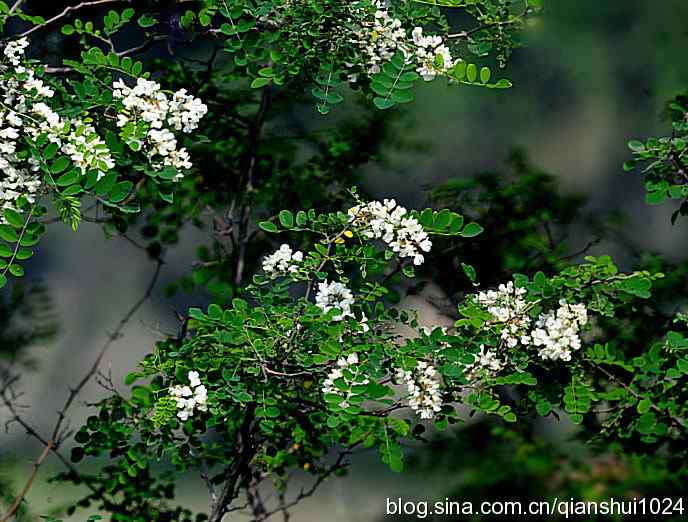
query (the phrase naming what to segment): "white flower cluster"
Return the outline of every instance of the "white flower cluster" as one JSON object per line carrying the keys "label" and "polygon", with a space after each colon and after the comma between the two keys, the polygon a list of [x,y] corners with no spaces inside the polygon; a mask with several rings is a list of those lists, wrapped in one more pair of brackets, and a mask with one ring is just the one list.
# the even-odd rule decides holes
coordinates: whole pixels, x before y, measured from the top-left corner
{"label": "white flower cluster", "polygon": [[439,74],[445,74],[454,66],[455,62],[448,47],[444,43],[442,38],[436,35],[424,36],[422,27],[416,27],[412,30],[410,39],[400,20],[392,17],[389,13],[387,5],[383,0],[376,0],[373,4],[375,10],[372,19],[362,22],[361,27],[355,34],[355,40],[360,46],[365,57],[368,74],[374,74],[380,71],[381,65],[391,59],[398,50],[402,52],[407,62],[414,62],[418,65],[416,70],[424,80],[431,81]]}
{"label": "white flower cluster", "polygon": [[170,395],[176,399],[176,405],[179,410],[177,414],[180,420],[185,421],[192,416],[195,410],[202,412],[207,412],[207,388],[201,383],[198,372],[194,371],[188,372],[189,385],[178,385],[170,387]]}
{"label": "white flower cluster", "polygon": [[541,358],[548,360],[554,360],[571,361],[571,352],[581,348],[581,340],[579,334],[581,327],[587,324],[588,318],[587,310],[584,304],[568,304],[565,300],[561,300],[556,311],[552,310],[539,316],[535,323],[535,327],[529,336],[534,346],[540,347],[538,352]]}
{"label": "white flower cluster", "polygon": [[420,265],[425,261],[422,252],[429,252],[432,246],[432,242],[417,219],[407,214],[407,210],[401,206],[397,206],[395,200],[386,199],[382,202],[375,201],[353,207],[348,210],[350,223],[361,228],[361,234],[370,239],[380,239],[402,258],[412,258],[415,265]]}
{"label": "white flower cluster", "polygon": [[[178,170],[190,169],[192,166],[189,155],[184,147],[178,148],[177,138],[171,129],[185,133],[189,133],[196,129],[200,120],[207,112],[207,107],[201,100],[189,95],[184,88],[174,93],[170,99],[157,82],[138,77],[135,87],[129,87],[121,79],[114,82],[113,98],[120,100],[125,110],[118,115],[117,126],[133,129],[138,121],[143,121],[147,127],[144,145],[137,143],[137,147],[142,145],[154,168],[159,169],[170,166]],[[181,179],[182,175],[178,174],[176,179]]]}
{"label": "white flower cluster", "polygon": [[409,407],[413,410],[418,413],[421,419],[432,419],[435,413],[440,411],[443,403],[440,391],[440,382],[434,367],[426,362],[422,361],[418,361],[414,371],[410,371],[401,369],[397,369],[396,374],[396,378],[406,386],[409,397]]}
{"label": "white flower cluster", "polygon": [[[588,321],[587,309],[584,304],[569,304],[563,299],[559,301],[559,308],[541,313],[534,323],[528,313],[528,305],[524,298],[527,291],[523,288],[516,288],[511,281],[507,283],[499,285],[498,289],[481,292],[475,297],[475,301],[486,308],[494,319],[487,324],[502,324],[501,337],[508,347],[514,347],[520,344],[524,346],[532,345],[539,348],[538,353],[541,359],[571,361],[571,352],[581,348],[580,330]],[[491,364],[497,355],[487,353],[478,356],[475,364],[498,371],[497,363]],[[500,362],[502,367],[506,363]]]}
{"label": "white flower cluster", "polygon": [[368,74],[374,74],[380,71],[381,64],[390,60],[398,49],[404,49],[407,36],[406,30],[402,26],[401,21],[391,17],[383,1],[378,0],[374,2],[375,11],[372,20],[364,22],[361,28],[357,31],[356,36],[360,41],[367,59]]}
{"label": "white flower cluster", "polygon": [[[62,152],[69,156],[74,165],[80,169],[83,175],[90,170],[98,170],[97,179],[101,179],[107,172],[115,167],[115,162],[111,155],[108,147],[98,134],[93,126],[78,119],[73,119],[68,123],[69,132],[61,142],[52,135],[49,139],[61,146]],[[42,104],[36,104],[35,109]],[[49,109],[45,105],[43,109]]]}
{"label": "white flower cluster", "polygon": [[0,98],[2,102],[0,109],[0,170],[2,174],[0,181],[0,203],[3,208],[14,208],[18,198],[24,196],[29,203],[33,203],[41,187],[41,180],[38,174],[38,163],[32,158],[22,160],[18,154],[18,142],[23,136],[33,140],[44,134],[50,142],[56,144],[61,152],[66,155],[83,174],[91,170],[98,170],[98,179],[116,165],[107,146],[91,125],[78,118],[64,119],[44,102],[54,96],[54,91],[36,76],[34,69],[24,64],[24,53],[29,44],[28,39],[24,38],[10,42],[5,46],[0,64]]}
{"label": "white flower cluster", "polygon": [[497,290],[480,291],[475,298],[477,303],[485,307],[494,319],[491,323],[502,323],[501,337],[509,347],[514,347],[519,343],[528,344],[527,330],[530,326],[531,319],[527,314],[527,304],[524,298],[526,292],[525,288],[518,288],[510,281],[505,284],[500,284]]}
{"label": "white flower cluster", "polygon": [[[353,390],[353,386],[364,385],[368,384],[369,380],[357,366],[359,362],[359,358],[356,353],[352,353],[345,358],[340,358],[337,362],[337,367],[331,370],[327,377],[323,382],[322,391],[323,395],[340,395],[342,399],[338,404],[343,408],[349,407],[351,398],[356,395]],[[344,390],[339,387],[335,381],[341,380],[341,386],[345,388]]]}
{"label": "white flower cluster", "polygon": [[282,244],[279,249],[264,258],[262,265],[263,271],[273,279],[281,275],[289,274],[298,271],[299,265],[303,259],[303,253],[299,251],[293,252],[290,246],[286,244]]}
{"label": "white flower cluster", "polygon": [[412,37],[415,48],[415,55],[419,65],[417,71],[425,81],[430,81],[434,79],[437,74],[445,74],[455,65],[450,50],[444,43],[442,38],[436,35],[424,36],[422,27],[415,27],[412,32]]}
{"label": "white flower cluster", "polygon": [[334,316],[332,320],[340,321],[347,317],[354,317],[351,308],[354,303],[354,296],[350,289],[340,282],[335,282],[329,283],[325,281],[318,284],[318,291],[315,298],[315,303],[325,314],[333,309],[337,309],[341,312]]}
{"label": "white flower cluster", "polygon": [[480,351],[475,356],[474,362],[466,366],[466,376],[470,383],[471,382],[476,380],[483,376],[494,376],[505,366],[505,362],[500,359],[494,351],[490,350],[483,345],[480,345]]}
{"label": "white flower cluster", "polygon": [[15,67],[20,66],[21,62],[24,57],[25,51],[29,45],[29,41],[26,37],[11,41],[6,45],[6,46],[3,52],[5,57],[9,60],[10,64]]}

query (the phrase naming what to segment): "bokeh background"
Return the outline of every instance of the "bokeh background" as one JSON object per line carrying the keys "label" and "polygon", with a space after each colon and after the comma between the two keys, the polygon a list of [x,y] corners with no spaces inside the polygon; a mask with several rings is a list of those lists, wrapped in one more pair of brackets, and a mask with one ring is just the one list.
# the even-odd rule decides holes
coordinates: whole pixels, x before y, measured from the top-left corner
{"label": "bokeh background", "polygon": [[[394,119],[395,139],[385,148],[384,160],[367,166],[363,177],[368,189],[382,197],[395,197],[411,207],[425,204],[427,187],[455,178],[464,178],[486,170],[504,171],[506,159],[514,148],[522,149],[533,163],[556,176],[564,193],[583,194],[587,199],[586,210],[597,212],[619,211],[624,215],[623,232],[645,249],[655,251],[674,261],[687,254],[685,222],[670,226],[671,204],[655,207],[646,206],[641,176],[622,171],[622,162],[628,158],[627,140],[665,133],[668,125],[661,117],[665,101],[688,87],[688,3],[683,0],[652,2],[645,0],[552,0],[542,17],[530,21],[524,35],[524,48],[517,50],[503,74],[514,82],[507,92],[427,84],[418,90],[417,101]],[[60,224],[53,225],[27,272],[46,283],[62,330],[51,345],[32,349],[38,367],[23,382],[28,419],[47,432],[70,384],[87,369],[110,330],[146,286],[154,268],[144,253],[121,238],[108,239],[97,225],[85,223],[77,234]],[[424,472],[390,473],[373,454],[356,456],[348,477],[329,481],[320,492],[295,509],[293,521],[367,522],[379,519],[384,512],[386,497],[441,498],[450,487],[461,481],[461,472],[443,474]],[[181,295],[170,300],[164,297],[162,288],[189,270],[202,235],[192,228],[185,230],[178,246],[167,254],[161,282],[153,296],[105,358],[104,371],[110,370],[117,384],[162,335],[177,330],[176,311],[204,304],[202,296]],[[24,477],[39,450],[15,425],[0,437],[0,452],[14,461],[11,477]],[[52,472],[48,467],[41,472],[41,482],[28,497],[38,512],[54,509],[73,496],[74,490],[44,481]],[[179,501],[191,508],[207,506],[206,493],[197,482],[187,481],[181,485]],[[94,401],[106,392],[93,384],[81,398],[83,403]],[[315,111],[293,114],[296,119],[308,121],[320,118]],[[585,244],[591,233],[581,228],[573,243]],[[90,410],[81,403],[73,421],[75,426]],[[615,246],[601,243],[593,251],[609,253]],[[279,135],[289,125],[275,125],[267,131]],[[420,295],[411,304],[416,307],[430,307]],[[619,251],[621,264],[633,262]]]}

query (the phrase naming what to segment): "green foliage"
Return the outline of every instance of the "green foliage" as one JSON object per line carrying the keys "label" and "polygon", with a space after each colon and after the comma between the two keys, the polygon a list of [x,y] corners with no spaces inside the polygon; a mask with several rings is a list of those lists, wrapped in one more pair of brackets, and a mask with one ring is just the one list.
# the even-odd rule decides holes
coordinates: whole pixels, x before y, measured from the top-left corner
{"label": "green foliage", "polygon": [[325,64],[315,79],[317,86],[313,88],[311,92],[313,96],[319,100],[317,107],[318,112],[326,116],[330,111],[330,106],[336,105],[342,103],[344,98],[335,90],[344,83],[339,79],[341,73],[334,71],[332,65]]}
{"label": "green foliage", "polygon": [[371,89],[377,95],[373,100],[376,107],[382,110],[388,109],[398,104],[410,103],[414,99],[413,92],[414,83],[420,78],[418,74],[413,71],[413,66],[407,62],[403,54],[399,51],[392,58],[389,63],[383,64],[381,71],[371,77]]}
{"label": "green foliage", "polygon": [[[40,519],[45,520],[48,522],[62,522],[62,520],[57,519],[57,518],[46,515],[42,515]],[[104,518],[99,515],[92,515],[86,519],[86,522],[95,522],[99,520],[104,520],[102,519]]]}
{"label": "green foliage", "polygon": [[488,2],[456,0],[414,0],[414,2],[452,9],[463,9],[477,21],[475,27],[463,30],[453,34],[452,38],[463,42],[467,51],[479,57],[485,57],[493,52],[501,67],[505,64],[514,48],[520,45],[519,34],[528,17],[539,14],[546,3],[542,0],[497,0]]}
{"label": "green foliage", "polygon": [[[432,188],[429,209],[409,212],[390,201],[374,202],[349,186],[361,183],[362,166],[380,158],[380,144],[389,136],[382,111],[412,102],[422,80],[446,77],[449,83],[500,89],[512,86],[481,62],[505,64],[526,18],[539,10],[540,2],[499,0],[391,2],[387,8],[367,0],[305,2],[204,0],[172,10],[136,6],[85,15],[78,7],[53,21],[25,14],[20,4],[11,16],[33,25],[30,33],[56,28],[79,49],[55,69],[25,58],[22,62],[55,93],[43,99],[61,119],[63,132],[111,157],[81,169],[79,158],[42,131],[18,139],[17,162],[35,165],[42,186],[36,194],[22,196],[1,211],[0,287],[10,275],[20,277],[48,223],[62,221],[76,231],[82,220],[99,221],[109,236],[140,231],[147,254],[159,263],[189,222],[206,234],[193,267],[166,290],[204,293],[210,305],[183,313],[179,334],[160,341],[125,380],[126,392],[105,397],[75,435],[70,469],[57,478],[86,488],[83,499],[72,507],[106,512],[113,521],[220,521],[244,494],[250,499],[257,479],[269,478],[284,502],[289,476],[300,470],[311,476],[316,487],[329,476],[345,473],[349,453],[370,448],[396,473],[408,466],[406,443],[427,440],[428,424],[438,433],[466,434],[465,420],[483,416],[529,475],[543,479],[552,466],[522,458],[513,448],[555,455],[517,432],[565,415],[578,427],[577,436],[629,454],[634,466],[646,455],[659,456],[655,476],[667,478],[669,465],[684,470],[688,379],[686,316],[674,313],[676,289],[685,285],[688,269],[647,256],[633,270],[621,271],[608,255],[585,256],[597,237],[580,251],[566,241],[573,227],[582,223],[601,236],[614,226],[611,218],[592,220],[582,215],[580,198],[558,194],[552,178],[515,154],[511,179],[493,173]],[[164,95],[184,89],[208,105],[199,133],[171,137],[194,158],[192,170],[163,163],[146,146],[158,128],[123,101],[115,82],[145,86],[159,77]],[[681,97],[671,105],[673,137],[629,143],[637,164],[644,164],[649,202],[686,198],[681,172],[685,141],[685,102]],[[439,282],[450,297],[451,328],[421,328],[422,314],[398,305],[405,294],[420,291],[430,279]],[[175,506],[174,491],[180,475],[198,473],[214,497],[208,515]],[[38,329],[12,331],[22,303],[14,297],[4,314],[3,354],[15,362],[27,344],[45,338]],[[306,122],[296,135],[276,132],[304,99],[324,115],[340,110],[335,129]],[[508,313],[484,302],[501,283],[522,301]],[[557,321],[574,305],[586,315],[559,336]],[[402,28],[395,45],[377,24],[378,17]],[[152,59],[147,49],[165,45],[176,59]],[[415,27],[440,38],[445,49],[423,43]],[[481,486],[509,475],[475,473]],[[0,1],[0,25],[10,18],[9,5]],[[561,339],[570,337],[565,351],[548,353]],[[92,459],[101,464],[94,474],[83,464]],[[4,64],[3,81],[16,73]]]}
{"label": "green foliage", "polygon": [[33,256],[32,248],[38,243],[45,230],[45,226],[38,222],[32,222],[32,218],[43,216],[46,212],[45,207],[29,206],[28,202],[20,202],[16,208],[23,210],[23,214],[17,210],[5,209],[3,215],[5,223],[0,224],[0,258],[0,288],[6,286],[9,275],[19,278],[24,276],[25,272],[24,268],[20,262],[27,260]]}
{"label": "green foliage", "polygon": [[[462,429],[460,438],[448,433],[433,439],[422,452],[414,456],[410,464],[411,469],[424,475],[461,476],[463,480],[452,483],[445,480],[437,498],[460,502],[500,501],[505,498],[529,500],[534,499],[551,502],[556,498],[563,498],[594,502],[611,498],[627,498],[629,490],[639,498],[680,496],[686,471],[677,472],[665,462],[652,456],[630,456],[615,448],[602,448],[580,442],[570,441],[562,445],[527,429],[521,429],[517,426],[493,426],[482,420]],[[489,520],[494,517],[477,515],[473,520]],[[393,521],[404,520],[404,516],[386,516]],[[675,512],[671,520],[681,520],[680,512]]]}
{"label": "green foliage", "polygon": [[485,66],[481,67],[479,71],[477,66],[472,63],[467,63],[463,61],[459,61],[449,74],[449,77],[460,83],[468,85],[484,87],[494,89],[504,89],[512,87],[511,81],[505,79],[501,79],[494,83],[489,83],[492,75],[491,70]]}
{"label": "green foliage", "polygon": [[[234,299],[230,307],[209,306],[206,312],[190,309],[186,338],[159,343],[155,352],[145,359],[136,378],[150,377],[150,385],[136,385],[124,406],[128,428],[110,441],[112,427],[108,421],[87,423],[76,438],[83,446],[77,454],[97,455],[112,451],[112,443],[129,448],[134,435],[147,442],[138,458],[147,471],[147,463],[164,454],[182,471],[204,465],[219,471],[239,458],[214,437],[206,442],[202,436],[212,431],[221,441],[247,437],[246,428],[261,441],[250,461],[263,473],[279,476],[298,466],[316,475],[327,472],[326,460],[333,448],[377,447],[382,460],[397,472],[404,468],[400,442],[421,432],[413,419],[389,417],[388,413],[406,407],[389,384],[403,384],[395,375],[395,367],[414,374],[418,361],[430,361],[441,377],[447,401],[433,418],[439,428],[462,421],[456,408],[462,390],[470,390],[464,401],[474,412],[495,415],[512,424],[532,410],[544,415],[557,408],[568,412],[574,422],[582,423],[597,402],[621,399],[624,387],[596,390],[587,382],[593,378],[583,357],[570,364],[558,362],[548,368],[527,346],[510,348],[508,373],[492,376],[486,374],[476,381],[468,375],[479,346],[489,345],[498,351],[504,349],[500,324],[492,323],[469,296],[462,305],[454,334],[436,330],[405,341],[390,333],[387,324],[401,323],[417,329],[414,316],[385,305],[384,268],[394,261],[393,253],[374,245],[366,235],[367,218],[356,210],[328,214],[280,212],[275,220],[261,224],[270,233],[299,233],[313,236],[312,245],[296,269],[273,278],[257,275],[248,289],[249,300]],[[585,264],[571,266],[549,279],[540,271],[532,278],[515,276],[516,284],[526,290],[530,313],[536,315],[553,302],[586,302],[590,311],[610,317],[629,300],[647,297],[647,289],[662,275],[643,272],[622,275],[608,257],[589,258]],[[361,298],[350,316],[341,317],[342,307],[324,311],[302,297],[294,299],[290,285],[307,285],[306,293],[331,276],[349,284]],[[166,392],[177,383],[184,383],[190,371],[198,371],[208,394],[208,410],[186,419],[174,416],[175,404]],[[661,431],[662,422],[621,401],[624,422],[604,423],[606,430],[634,427],[647,440],[667,442],[681,436],[681,429]],[[434,233],[459,235],[464,230],[462,217],[454,212],[429,210],[416,214]],[[503,386],[545,389],[545,395],[524,393],[518,402],[503,400],[497,391]],[[684,413],[662,402],[658,414],[666,420]],[[119,463],[123,473],[136,477],[140,472],[129,463],[130,455]],[[101,417],[109,418],[113,405],[109,399],[102,404]],[[172,442],[181,431],[188,440],[181,447]],[[355,209],[366,208],[360,199]]]}
{"label": "green foliage", "polygon": [[678,217],[688,214],[688,190],[685,185],[688,178],[688,166],[686,166],[686,154],[688,154],[688,98],[684,95],[680,95],[669,103],[666,111],[671,124],[671,135],[657,138],[653,137],[649,138],[644,142],[637,140],[628,141],[628,146],[633,154],[633,158],[624,164],[624,170],[631,171],[639,167],[643,167],[641,172],[644,177],[647,203],[653,205],[661,204],[670,199],[681,201],[679,208],[672,215],[672,224]]}

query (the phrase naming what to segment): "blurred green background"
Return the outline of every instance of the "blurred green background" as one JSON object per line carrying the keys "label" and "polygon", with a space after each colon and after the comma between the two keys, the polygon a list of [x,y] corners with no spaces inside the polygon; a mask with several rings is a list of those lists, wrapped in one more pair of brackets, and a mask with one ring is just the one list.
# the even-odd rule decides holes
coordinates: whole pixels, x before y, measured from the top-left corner
{"label": "blurred green background", "polygon": [[[645,205],[641,176],[622,172],[622,162],[629,157],[626,141],[663,133],[669,126],[660,119],[665,101],[688,87],[688,3],[684,0],[646,1],[551,0],[544,15],[529,22],[524,38],[525,47],[516,51],[503,75],[513,80],[513,89],[502,91],[440,86],[440,82],[422,86],[412,107],[392,118],[395,138],[385,147],[384,161],[368,165],[363,176],[368,189],[381,197],[394,197],[413,207],[426,204],[426,188],[451,179],[464,178],[486,170],[506,171],[505,162],[513,148],[522,148],[533,164],[555,175],[563,192],[585,195],[587,210],[594,212],[620,211],[625,217],[619,230],[642,247],[676,261],[686,256],[685,222],[670,226],[671,205],[652,207]],[[110,330],[146,284],[154,268],[141,252],[122,239],[106,239],[98,226],[85,223],[77,235],[61,225],[54,225],[27,272],[47,283],[62,330],[53,345],[32,350],[39,368],[24,381],[28,418],[47,431],[71,381],[83,373]],[[347,478],[329,481],[321,491],[294,510],[293,521],[375,521],[384,513],[385,497],[442,498],[462,480],[461,458],[438,453],[436,473],[427,465],[399,475],[387,471],[374,455],[358,455]],[[108,355],[104,367],[118,384],[158,338],[177,329],[176,311],[203,304],[201,296],[179,296],[170,301],[163,296],[164,283]],[[201,234],[190,228],[167,256],[162,282],[172,282],[190,269]],[[16,465],[10,476],[25,476],[38,449],[13,425],[0,446],[2,457],[11,457]],[[46,484],[48,469],[41,471],[42,483],[31,491],[30,503],[47,511],[59,506],[74,493],[63,485]],[[181,485],[179,501],[191,508],[207,506],[206,493],[196,481]],[[84,403],[102,396],[105,392],[94,383],[82,398]],[[592,237],[590,231],[579,229],[572,245],[584,245]],[[592,252],[614,254],[615,246],[601,242]],[[431,305],[421,296],[414,296],[412,306],[430,309]],[[320,117],[313,111],[293,115],[302,121]],[[88,408],[80,403],[79,415],[87,415]],[[287,132],[276,125],[270,133]],[[633,259],[621,257],[622,267]]]}

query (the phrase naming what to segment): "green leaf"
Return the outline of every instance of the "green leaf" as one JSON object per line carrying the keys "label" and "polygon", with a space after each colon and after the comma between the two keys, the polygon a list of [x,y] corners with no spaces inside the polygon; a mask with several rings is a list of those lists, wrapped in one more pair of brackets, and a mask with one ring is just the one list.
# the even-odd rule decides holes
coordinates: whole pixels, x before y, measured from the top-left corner
{"label": "green leaf", "polygon": [[385,110],[390,108],[394,106],[395,104],[392,100],[379,97],[375,97],[373,100],[374,104],[377,108],[381,110]]}
{"label": "green leaf", "polygon": [[13,265],[10,265],[8,270],[13,276],[18,277],[23,277],[25,273],[25,272],[24,268],[20,265],[16,264],[11,264]]}
{"label": "green leaf", "polygon": [[117,180],[117,174],[113,172],[107,174],[97,181],[95,188],[95,192],[97,196],[103,196],[109,192],[114,186]]}
{"label": "green leaf", "polygon": [[647,413],[650,409],[652,404],[650,400],[646,399],[642,399],[638,402],[637,407],[637,409],[638,413],[643,414]]}
{"label": "green leaf", "polygon": [[482,67],[480,71],[480,79],[483,84],[487,84],[489,81],[491,76],[491,72],[489,68],[487,67]]}
{"label": "green leaf", "polygon": [[14,228],[8,225],[0,225],[0,239],[1,239],[10,243],[16,243],[19,239],[18,235]]}
{"label": "green leaf", "polygon": [[156,24],[157,20],[151,16],[149,15],[144,15],[138,18],[138,25],[143,28],[147,28],[152,26]]}
{"label": "green leaf", "polygon": [[402,272],[406,277],[410,278],[414,278],[415,276],[415,270],[413,265],[404,265],[402,268]]}
{"label": "green leaf", "polygon": [[622,280],[617,284],[621,290],[641,298],[649,298],[651,295],[650,290],[652,286],[652,282],[650,279],[643,277],[634,277]]}
{"label": "green leaf", "polygon": [[132,384],[141,377],[141,374],[140,374],[136,372],[130,372],[125,378],[123,383],[127,386],[133,385]]}
{"label": "green leaf", "polygon": [[271,83],[271,78],[259,77],[254,79],[251,83],[250,88],[253,89],[258,89],[263,87]]}
{"label": "green leaf", "polygon": [[663,203],[667,198],[667,192],[664,190],[657,190],[659,191],[649,192],[646,195],[646,202],[650,205],[657,205]]}
{"label": "green leaf", "polygon": [[471,63],[467,65],[466,72],[466,76],[468,81],[471,82],[475,82],[478,73],[477,71],[477,67],[476,65]]}
{"label": "green leaf", "polygon": [[80,178],[80,169],[73,169],[61,176],[55,183],[59,186],[68,186],[78,182]]}
{"label": "green leaf", "polygon": [[552,409],[552,407],[550,403],[546,400],[544,399],[540,399],[536,404],[536,410],[538,414],[538,415],[543,416],[543,417],[549,414]]}
{"label": "green leaf", "polygon": [[413,91],[409,90],[394,90],[391,95],[391,99],[396,103],[404,104],[405,103],[410,103],[414,98]]}
{"label": "green leaf", "polygon": [[493,83],[493,87],[497,89],[502,89],[511,88],[513,84],[510,80],[504,78],[499,80],[494,84]]}
{"label": "green leaf", "polygon": [[286,228],[293,228],[294,224],[294,216],[290,211],[286,210],[282,210],[279,214],[279,220],[281,225]]}
{"label": "green leaf", "polygon": [[645,145],[641,142],[637,140],[632,140],[627,143],[629,149],[636,153],[641,152],[645,150]]}
{"label": "green leaf", "polygon": [[463,61],[459,61],[453,69],[452,73],[456,79],[461,80],[466,76],[467,63]]}
{"label": "green leaf", "polygon": [[483,232],[484,228],[477,223],[473,222],[467,224],[461,232],[460,235],[463,237],[469,238],[474,237],[478,235]]}
{"label": "green leaf", "polygon": [[462,269],[464,273],[472,283],[475,283],[477,279],[477,276],[475,268],[469,264],[461,263]]}
{"label": "green leaf", "polygon": [[17,260],[25,260],[30,258],[33,256],[33,252],[29,249],[23,248],[19,248],[21,249],[18,249],[15,256]]}
{"label": "green leaf", "polygon": [[273,223],[268,221],[264,221],[259,223],[259,228],[260,228],[265,231],[270,233],[274,233],[278,231],[278,230],[277,226]]}
{"label": "green leaf", "polygon": [[61,156],[52,163],[50,167],[50,171],[54,174],[58,174],[64,171],[70,165],[70,161],[68,157],[65,156]]}
{"label": "green leaf", "polygon": [[19,229],[23,228],[25,221],[21,214],[14,210],[10,208],[6,208],[3,212],[3,216],[6,221],[12,226]]}
{"label": "green leaf", "polygon": [[43,159],[45,160],[49,160],[53,158],[58,150],[58,145],[55,143],[50,142],[45,148],[43,152]]}

